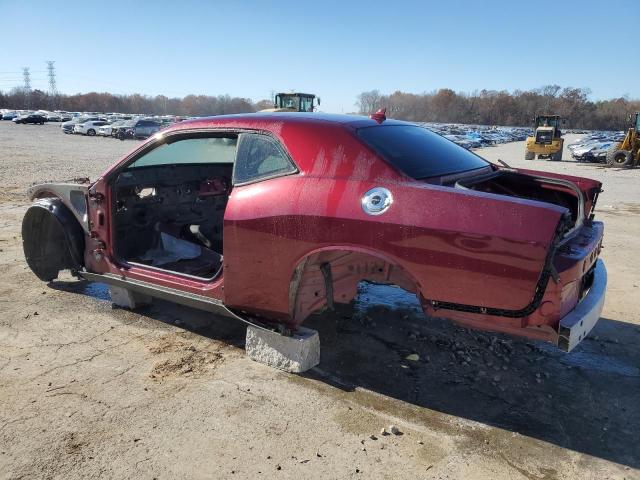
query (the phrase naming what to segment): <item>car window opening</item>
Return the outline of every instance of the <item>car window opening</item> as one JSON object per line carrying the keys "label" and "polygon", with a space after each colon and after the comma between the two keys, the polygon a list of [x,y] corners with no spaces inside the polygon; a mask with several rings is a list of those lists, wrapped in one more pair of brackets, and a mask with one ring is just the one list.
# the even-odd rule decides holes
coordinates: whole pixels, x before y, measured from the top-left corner
{"label": "car window opening", "polygon": [[122,261],[132,265],[172,272],[205,280],[213,280],[222,269],[223,251],[223,218],[230,192],[238,135],[230,135],[222,137],[189,138],[161,145],[147,153],[119,172],[113,183],[113,239],[116,256]]}

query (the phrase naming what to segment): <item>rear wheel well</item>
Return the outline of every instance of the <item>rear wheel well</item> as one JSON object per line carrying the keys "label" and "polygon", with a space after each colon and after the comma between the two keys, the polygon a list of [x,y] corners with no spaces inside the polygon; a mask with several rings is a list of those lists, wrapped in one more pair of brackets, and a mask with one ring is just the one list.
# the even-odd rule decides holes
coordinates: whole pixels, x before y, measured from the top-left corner
{"label": "rear wheel well", "polygon": [[290,284],[289,301],[289,314],[293,324],[297,327],[311,314],[327,308],[333,308],[334,303],[348,303],[356,296],[358,284],[362,281],[369,281],[374,283],[396,285],[417,295],[420,287],[410,274],[392,260],[375,253],[342,249],[332,249],[312,253],[300,262],[295,270]]}

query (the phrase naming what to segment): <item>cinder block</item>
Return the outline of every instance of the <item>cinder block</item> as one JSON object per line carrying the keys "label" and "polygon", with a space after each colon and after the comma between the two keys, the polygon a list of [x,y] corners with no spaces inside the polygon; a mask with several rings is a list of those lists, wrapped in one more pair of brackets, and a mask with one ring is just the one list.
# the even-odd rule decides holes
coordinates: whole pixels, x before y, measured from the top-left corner
{"label": "cinder block", "polygon": [[147,295],[135,292],[125,288],[114,286],[109,286],[110,295],[113,304],[117,306],[132,309],[146,305],[152,304],[152,297]]}
{"label": "cinder block", "polygon": [[302,327],[298,329],[294,336],[290,337],[248,325],[247,329],[245,349],[248,357],[256,361],[288,372],[297,373],[305,372],[320,363],[320,341],[318,331]]}

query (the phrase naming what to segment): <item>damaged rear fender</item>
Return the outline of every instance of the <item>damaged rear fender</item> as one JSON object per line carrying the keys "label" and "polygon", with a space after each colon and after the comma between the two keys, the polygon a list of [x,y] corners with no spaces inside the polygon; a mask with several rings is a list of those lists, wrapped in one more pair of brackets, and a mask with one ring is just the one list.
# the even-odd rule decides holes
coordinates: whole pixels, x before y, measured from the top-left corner
{"label": "damaged rear fender", "polygon": [[291,278],[289,293],[289,315],[294,326],[298,326],[311,314],[327,308],[332,309],[335,303],[348,303],[356,296],[358,284],[363,280],[381,284],[397,285],[407,291],[418,294],[420,286],[411,275],[394,261],[381,254],[362,249],[331,247],[310,253],[298,263]]}
{"label": "damaged rear fender", "polygon": [[44,281],[50,281],[57,278],[59,272],[66,269],[75,270],[82,269],[84,262],[85,234],[78,220],[59,198],[43,198],[36,201],[26,212],[22,224],[23,249],[27,263],[36,276]]}

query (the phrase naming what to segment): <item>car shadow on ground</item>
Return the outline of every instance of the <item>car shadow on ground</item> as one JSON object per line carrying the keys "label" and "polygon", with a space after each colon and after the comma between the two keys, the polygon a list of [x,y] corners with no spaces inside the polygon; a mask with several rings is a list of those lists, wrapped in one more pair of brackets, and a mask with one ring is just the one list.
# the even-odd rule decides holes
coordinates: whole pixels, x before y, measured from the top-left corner
{"label": "car shadow on ground", "polygon": [[637,440],[640,421],[640,352],[636,346],[640,341],[640,326],[603,317],[588,338],[569,354],[560,351],[553,345],[500,334],[468,330],[443,319],[428,318],[419,311],[418,301],[408,299],[404,305],[361,305],[356,304],[314,316],[306,325],[320,332],[322,347],[321,366],[307,375],[346,389],[363,388],[422,407],[486,424],[542,440],[549,443],[635,468],[640,468],[640,446]]}
{"label": "car shadow on ground", "polygon": [[[428,318],[422,313],[414,296],[394,287],[363,285],[353,303],[310,317],[304,325],[319,331],[321,340],[321,364],[303,377],[321,381],[346,391],[365,389],[417,406],[501,428],[566,448],[635,468],[640,468],[640,445],[637,440],[640,421],[640,350],[635,347],[640,341],[640,326],[603,317],[587,339],[568,355],[552,345],[504,335],[470,330],[437,318]],[[164,301],[155,300],[153,305],[135,311],[142,316],[186,329],[198,334],[239,347],[244,345],[245,327],[242,323]],[[56,281],[49,284],[54,289],[110,300],[106,285],[83,281],[63,282]]]}

